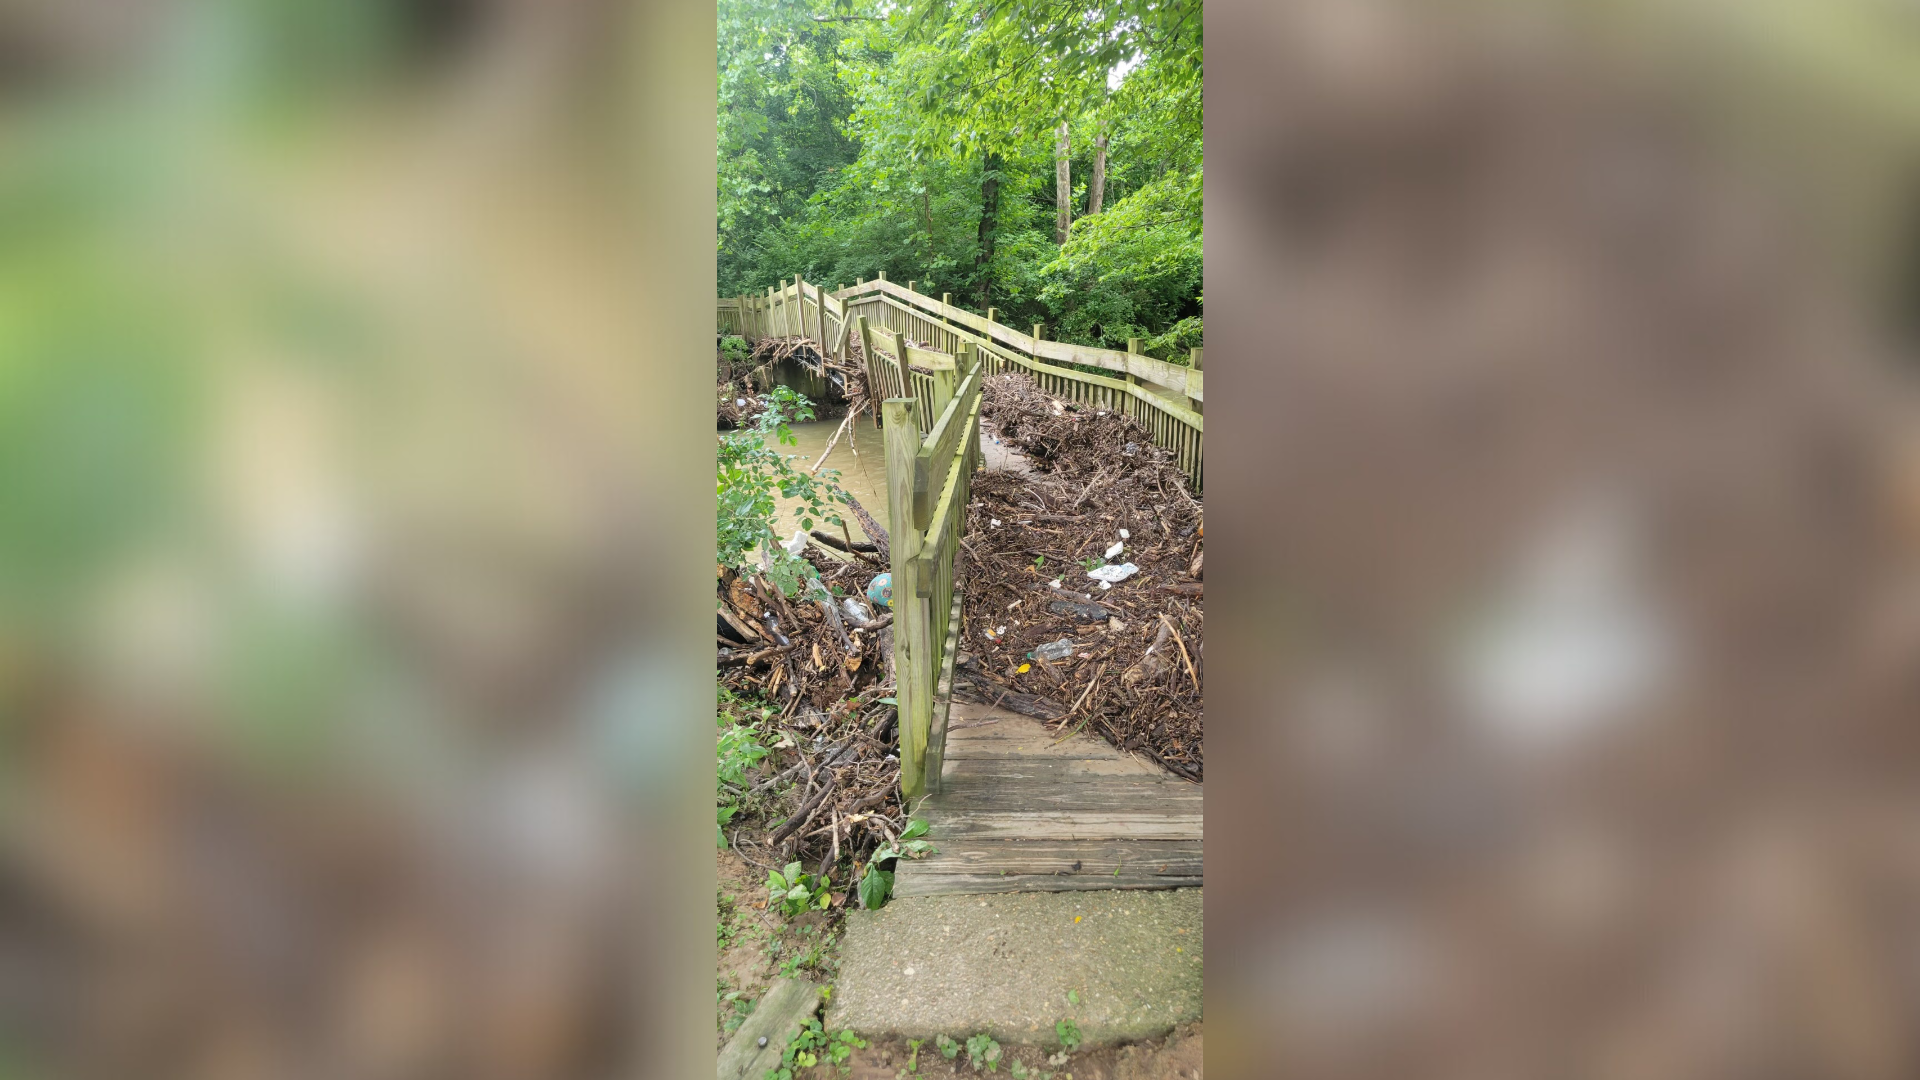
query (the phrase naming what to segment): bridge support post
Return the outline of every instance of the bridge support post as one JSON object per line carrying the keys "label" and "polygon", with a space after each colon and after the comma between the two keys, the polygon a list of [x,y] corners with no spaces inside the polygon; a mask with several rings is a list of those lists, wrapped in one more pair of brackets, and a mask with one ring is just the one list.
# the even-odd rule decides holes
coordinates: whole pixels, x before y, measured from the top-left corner
{"label": "bridge support post", "polygon": [[922,596],[918,579],[921,536],[912,519],[914,459],[920,448],[917,402],[911,397],[892,397],[883,402],[884,443],[889,502],[890,547],[894,617],[894,659],[902,797],[908,801],[926,793],[925,756],[932,714],[934,648],[929,636],[928,598]]}

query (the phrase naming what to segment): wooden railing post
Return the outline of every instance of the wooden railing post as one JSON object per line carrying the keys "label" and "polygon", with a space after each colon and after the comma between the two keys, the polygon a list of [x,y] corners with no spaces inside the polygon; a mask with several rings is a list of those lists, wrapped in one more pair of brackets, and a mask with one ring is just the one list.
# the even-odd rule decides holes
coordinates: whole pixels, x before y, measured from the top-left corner
{"label": "wooden railing post", "polygon": [[928,636],[927,600],[921,596],[918,578],[921,535],[911,518],[913,463],[920,446],[917,403],[909,397],[890,397],[883,403],[884,441],[889,502],[890,547],[894,620],[894,656],[902,791],[903,799],[915,799],[926,792],[924,760],[932,713],[931,663],[934,651]]}

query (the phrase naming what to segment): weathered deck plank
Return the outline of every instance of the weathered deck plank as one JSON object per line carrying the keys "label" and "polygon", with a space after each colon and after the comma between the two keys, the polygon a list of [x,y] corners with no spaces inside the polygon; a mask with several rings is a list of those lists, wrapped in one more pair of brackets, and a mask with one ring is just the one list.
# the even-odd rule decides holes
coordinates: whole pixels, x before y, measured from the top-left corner
{"label": "weathered deck plank", "polygon": [[1173,776],[1098,739],[1080,734],[1060,743],[1043,726],[1027,718],[978,705],[953,704],[941,792],[920,807],[938,854],[898,866],[895,895],[1199,887],[1203,882],[1203,787]]}

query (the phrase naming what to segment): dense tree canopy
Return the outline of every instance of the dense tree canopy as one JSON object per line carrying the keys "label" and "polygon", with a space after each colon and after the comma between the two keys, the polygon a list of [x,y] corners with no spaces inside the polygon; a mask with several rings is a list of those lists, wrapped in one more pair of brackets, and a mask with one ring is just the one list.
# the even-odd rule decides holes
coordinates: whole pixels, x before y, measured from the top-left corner
{"label": "dense tree canopy", "polygon": [[[978,308],[994,305],[1009,325],[1045,322],[1059,339],[1116,347],[1142,337],[1150,353],[1177,360],[1201,342],[1202,37],[1199,0],[908,0],[721,0],[719,27],[719,289],[722,294],[758,291],[796,273],[831,286],[885,272]],[[1059,185],[1059,139],[1065,124],[1067,187]],[[1072,222],[1063,244],[1054,229],[1062,211]]]}

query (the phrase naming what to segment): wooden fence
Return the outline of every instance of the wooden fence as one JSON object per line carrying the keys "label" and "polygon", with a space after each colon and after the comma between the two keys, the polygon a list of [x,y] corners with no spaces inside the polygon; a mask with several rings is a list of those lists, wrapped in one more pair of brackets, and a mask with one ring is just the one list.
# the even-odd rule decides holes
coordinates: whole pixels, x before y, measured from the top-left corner
{"label": "wooden fence", "polygon": [[[902,792],[909,799],[939,790],[954,661],[960,626],[961,594],[955,580],[955,562],[964,528],[972,475],[980,460],[979,421],[985,368],[972,346],[965,344],[957,355],[911,350],[914,364],[931,360],[925,395],[889,396],[882,405],[889,511],[895,663]],[[931,410],[932,423],[922,426],[923,409]]]}
{"label": "wooden fence", "polygon": [[[984,317],[952,305],[948,295],[937,300],[882,277],[830,292],[795,277],[791,283],[759,293],[717,300],[717,329],[756,341],[766,337],[805,336],[821,342],[826,352],[845,363],[851,339],[862,343],[873,400],[907,395],[918,399],[923,430],[935,420],[927,396],[937,354],[954,355],[962,345],[972,345],[986,375],[1023,370],[1050,394],[1129,415],[1147,429],[1155,443],[1172,451],[1198,492],[1204,482],[1204,380],[1201,349],[1193,349],[1191,366],[1176,365],[1131,351],[1121,352],[1045,340],[1038,325],[1025,334],[996,322],[992,308]],[[1062,364],[1099,368],[1112,374],[1095,374]],[[911,342],[924,342],[931,349],[920,349]]]}

